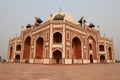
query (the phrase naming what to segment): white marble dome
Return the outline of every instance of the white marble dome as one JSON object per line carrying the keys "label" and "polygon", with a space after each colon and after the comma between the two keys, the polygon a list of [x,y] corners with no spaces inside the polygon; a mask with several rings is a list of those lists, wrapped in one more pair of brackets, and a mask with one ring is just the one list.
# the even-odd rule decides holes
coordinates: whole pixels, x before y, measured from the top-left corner
{"label": "white marble dome", "polygon": [[71,22],[75,23],[75,22],[71,16],[63,12],[59,11],[59,12],[52,14],[48,17],[47,21],[50,20],[54,20],[56,16],[57,18],[58,16],[59,15],[61,19],[62,15],[64,18],[63,19]]}

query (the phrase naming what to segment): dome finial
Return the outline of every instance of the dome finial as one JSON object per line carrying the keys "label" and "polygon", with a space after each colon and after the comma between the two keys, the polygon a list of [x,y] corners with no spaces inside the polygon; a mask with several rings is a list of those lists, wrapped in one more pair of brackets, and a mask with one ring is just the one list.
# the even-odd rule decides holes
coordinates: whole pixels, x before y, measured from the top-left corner
{"label": "dome finial", "polygon": [[61,6],[60,5],[59,12],[62,12]]}

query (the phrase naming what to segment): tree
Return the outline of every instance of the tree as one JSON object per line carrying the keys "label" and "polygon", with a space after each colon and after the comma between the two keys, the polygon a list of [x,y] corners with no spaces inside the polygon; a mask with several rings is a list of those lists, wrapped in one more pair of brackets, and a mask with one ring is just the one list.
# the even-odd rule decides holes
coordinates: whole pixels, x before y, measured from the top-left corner
{"label": "tree", "polygon": [[0,60],[1,62],[2,58],[0,55]]}

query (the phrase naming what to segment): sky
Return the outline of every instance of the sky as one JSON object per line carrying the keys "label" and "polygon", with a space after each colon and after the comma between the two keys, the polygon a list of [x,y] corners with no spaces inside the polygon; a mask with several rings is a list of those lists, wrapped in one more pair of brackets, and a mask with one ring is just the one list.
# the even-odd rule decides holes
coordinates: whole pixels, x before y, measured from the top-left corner
{"label": "sky", "polygon": [[111,39],[113,38],[114,44],[114,48],[115,58],[120,60],[120,23],[119,25],[120,17],[120,4],[119,6],[120,0],[0,0],[0,56],[3,56],[1,57],[6,58],[8,49],[8,44],[9,38],[12,38],[16,36],[17,33],[19,37],[19,35],[21,30],[21,26],[25,26],[30,23],[33,24],[34,22],[34,17],[39,17],[44,21],[46,21],[49,15],[53,13],[58,12],[61,6],[62,11],[69,14],[76,22],[83,16],[84,16],[87,22],[86,24],[92,23],[96,26],[98,25],[100,26],[101,36],[105,35],[106,36]]}

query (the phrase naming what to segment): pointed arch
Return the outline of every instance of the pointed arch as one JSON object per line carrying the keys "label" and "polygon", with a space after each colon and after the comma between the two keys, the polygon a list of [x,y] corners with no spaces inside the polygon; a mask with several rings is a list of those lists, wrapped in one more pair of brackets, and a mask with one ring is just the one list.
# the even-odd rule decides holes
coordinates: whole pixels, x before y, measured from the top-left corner
{"label": "pointed arch", "polygon": [[23,55],[23,59],[29,59],[30,51],[31,41],[31,37],[28,36],[25,40],[24,43],[24,50]]}
{"label": "pointed arch", "polygon": [[101,44],[99,47],[99,51],[104,51],[104,45]]}
{"label": "pointed arch", "polygon": [[20,61],[20,55],[19,54],[15,56],[15,61],[18,62]]}
{"label": "pointed arch", "polygon": [[21,51],[21,45],[20,44],[16,46],[16,51]]}
{"label": "pointed arch", "polygon": [[62,56],[62,52],[59,50],[55,50],[53,53],[53,55],[54,63],[58,63],[57,64],[61,63]]}
{"label": "pointed arch", "polygon": [[[88,51],[88,55],[90,60],[90,54],[92,54],[92,58],[94,59],[98,59],[97,58],[96,46],[96,42],[95,39],[91,36],[90,35],[87,39]],[[92,53],[90,53],[91,50]]]}
{"label": "pointed arch", "polygon": [[35,58],[38,59],[42,59],[43,57],[43,48],[44,42],[43,38],[39,37],[36,41],[36,51]]}
{"label": "pointed arch", "polygon": [[72,44],[73,54],[73,58],[76,59],[82,59],[82,53],[81,46],[81,42],[79,38],[77,37],[76,37],[72,39]]}
{"label": "pointed arch", "polygon": [[13,53],[13,47],[10,47],[9,59],[12,59]]}
{"label": "pointed arch", "polygon": [[57,32],[53,34],[53,43],[62,43],[62,34],[58,32]]}

